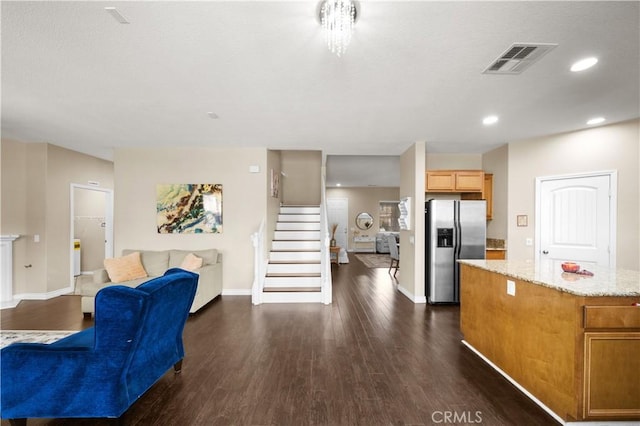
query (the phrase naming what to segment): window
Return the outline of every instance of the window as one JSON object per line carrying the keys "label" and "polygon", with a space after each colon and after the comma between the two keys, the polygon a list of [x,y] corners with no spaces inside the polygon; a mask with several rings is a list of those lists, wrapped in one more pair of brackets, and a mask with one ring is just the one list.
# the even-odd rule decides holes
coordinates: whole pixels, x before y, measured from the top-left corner
{"label": "window", "polygon": [[400,231],[398,220],[400,213],[398,205],[399,201],[379,201],[379,221],[380,231],[393,231],[397,232]]}

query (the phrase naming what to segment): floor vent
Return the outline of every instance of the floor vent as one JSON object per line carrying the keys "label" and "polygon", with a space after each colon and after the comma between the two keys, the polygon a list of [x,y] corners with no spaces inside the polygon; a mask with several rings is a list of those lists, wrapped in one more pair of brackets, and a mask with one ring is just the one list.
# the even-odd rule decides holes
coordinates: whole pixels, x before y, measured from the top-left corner
{"label": "floor vent", "polygon": [[482,72],[488,74],[519,74],[532,65],[548,52],[557,46],[557,44],[547,43],[514,43]]}

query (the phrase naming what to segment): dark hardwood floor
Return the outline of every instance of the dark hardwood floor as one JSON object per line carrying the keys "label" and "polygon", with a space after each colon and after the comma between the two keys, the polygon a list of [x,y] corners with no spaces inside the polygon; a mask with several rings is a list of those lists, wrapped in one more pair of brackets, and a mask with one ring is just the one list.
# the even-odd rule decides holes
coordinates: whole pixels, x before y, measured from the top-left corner
{"label": "dark hardwood floor", "polygon": [[[184,334],[186,353],[181,374],[167,373],[122,416],[121,425],[418,425],[455,424],[510,425],[556,425],[553,419],[460,343],[459,307],[415,305],[395,289],[395,280],[383,269],[368,269],[352,255],[348,265],[333,266],[334,284],[332,305],[285,304],[252,306],[248,296],[223,296],[188,319]],[[82,319],[79,296],[64,296],[48,301],[23,301],[17,308],[2,311],[2,329],[81,329],[92,325],[92,320]],[[31,425],[93,425],[110,424],[104,419],[29,419]]]}

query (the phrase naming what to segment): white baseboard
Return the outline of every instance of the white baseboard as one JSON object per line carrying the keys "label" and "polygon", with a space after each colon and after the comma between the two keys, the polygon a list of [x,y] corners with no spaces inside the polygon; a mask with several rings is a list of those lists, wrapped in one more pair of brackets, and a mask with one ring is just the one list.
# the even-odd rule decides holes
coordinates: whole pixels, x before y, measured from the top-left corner
{"label": "white baseboard", "polygon": [[404,296],[410,299],[413,303],[418,304],[426,304],[427,302],[426,296],[421,296],[417,297],[411,293],[406,289],[398,284],[397,288]]}
{"label": "white baseboard", "polygon": [[[47,300],[63,295],[69,294],[73,294],[74,290],[72,286],[67,287],[50,292],[44,293],[28,293],[14,294],[12,302],[6,302],[7,304],[13,302],[16,304],[13,306],[6,306],[9,307],[14,307],[22,300]],[[5,304],[3,303],[3,309]]]}

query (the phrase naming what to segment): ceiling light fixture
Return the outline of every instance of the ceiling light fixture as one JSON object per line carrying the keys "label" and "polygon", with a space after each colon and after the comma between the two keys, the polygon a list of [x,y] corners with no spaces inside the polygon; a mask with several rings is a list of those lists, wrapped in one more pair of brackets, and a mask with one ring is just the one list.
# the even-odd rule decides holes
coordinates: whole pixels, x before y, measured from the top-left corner
{"label": "ceiling light fixture", "polygon": [[605,118],[603,117],[597,117],[589,120],[588,120],[586,124],[589,125],[595,125],[603,123],[605,120]]}
{"label": "ceiling light fixture", "polygon": [[344,54],[350,42],[357,15],[357,11],[355,2],[348,0],[324,0],[320,6],[320,21],[325,34],[325,39],[330,50],[339,57]]}
{"label": "ceiling light fixture", "polygon": [[492,125],[498,122],[499,120],[498,116],[492,115],[493,116],[488,116],[483,119],[483,121],[482,121],[485,126]]}
{"label": "ceiling light fixture", "polygon": [[590,57],[578,61],[573,64],[570,69],[573,72],[578,72],[583,71],[594,66],[598,61],[598,59],[594,57]]}

